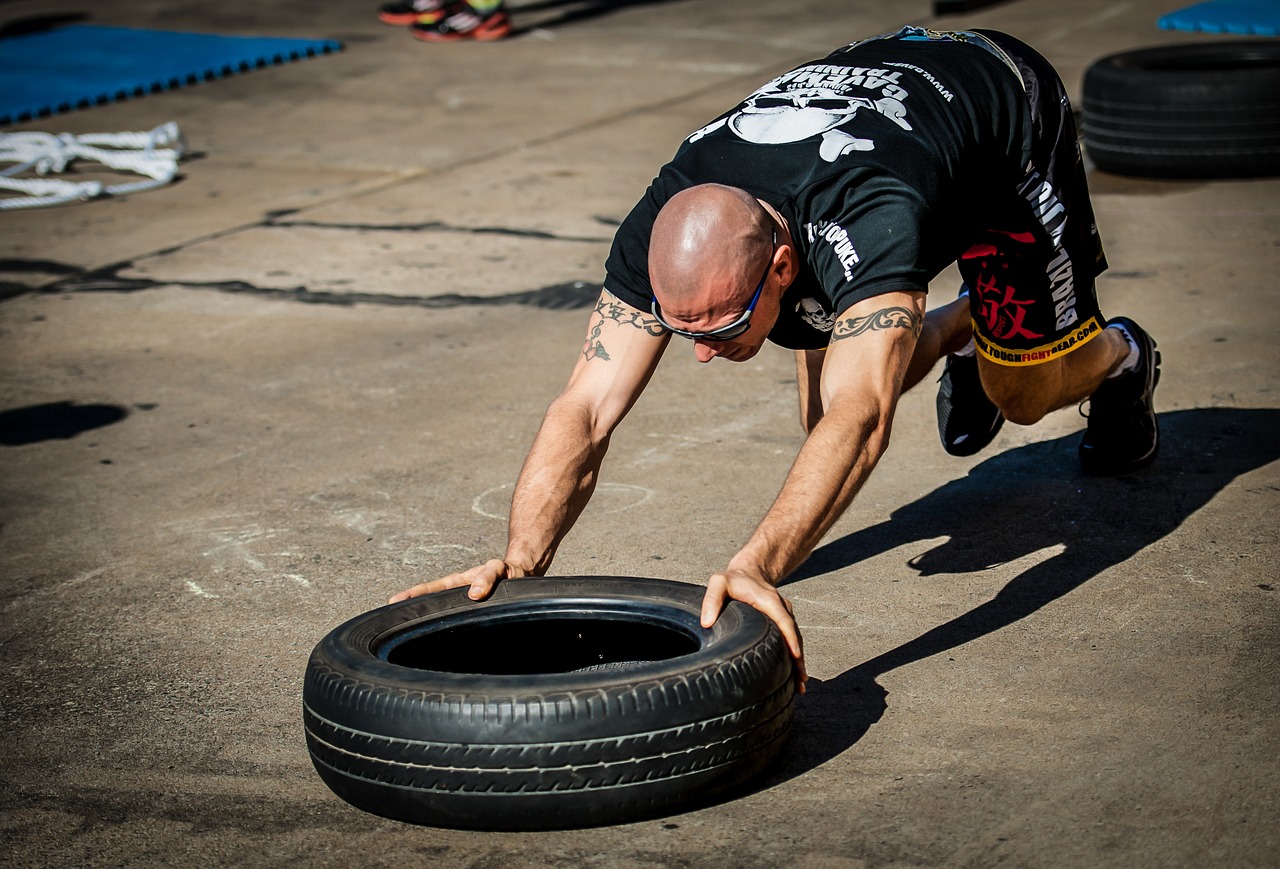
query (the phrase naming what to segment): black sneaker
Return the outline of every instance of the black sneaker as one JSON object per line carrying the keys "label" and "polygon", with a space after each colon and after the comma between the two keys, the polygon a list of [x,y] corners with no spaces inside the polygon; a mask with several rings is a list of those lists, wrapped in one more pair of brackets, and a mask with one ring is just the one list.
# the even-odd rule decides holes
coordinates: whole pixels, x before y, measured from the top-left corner
{"label": "black sneaker", "polygon": [[980,380],[977,357],[973,354],[968,356],[947,355],[936,401],[939,434],[946,452],[955,456],[970,456],[977,453],[992,441],[1004,423],[1004,416],[985,393]]}
{"label": "black sneaker", "polygon": [[1131,319],[1121,317],[1112,319],[1107,323],[1120,323],[1138,345],[1139,359],[1135,370],[1105,381],[1089,398],[1088,426],[1079,447],[1080,458],[1086,472],[1096,474],[1116,474],[1136,469],[1150,462],[1158,454],[1159,432],[1153,405],[1153,392],[1159,381],[1161,356],[1153,339]]}

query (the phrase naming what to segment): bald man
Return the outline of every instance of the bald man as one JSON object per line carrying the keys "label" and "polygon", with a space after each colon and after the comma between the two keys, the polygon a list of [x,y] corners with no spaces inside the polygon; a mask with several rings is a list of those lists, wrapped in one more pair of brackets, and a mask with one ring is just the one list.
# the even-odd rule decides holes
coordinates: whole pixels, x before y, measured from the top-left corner
{"label": "bald man", "polygon": [[[775,586],[801,564],[847,507],[884,453],[899,396],[946,358],[937,401],[943,447],[954,455],[972,455],[990,443],[1005,421],[1029,426],[1051,411],[1089,400],[1089,422],[1078,452],[1087,472],[1114,473],[1140,468],[1155,456],[1159,440],[1152,399],[1160,368],[1154,341],[1129,318],[1102,319],[1093,280],[1105,269],[1068,101],[1059,78],[1043,57],[1008,35],[987,31],[954,33],[905,28],[897,33],[858,42],[778,77],[688,138],[621,225],[606,264],[607,276],[570,383],[548,410],[514,489],[506,553],[466,571],[409,588],[391,600],[464,585],[475,600],[487,596],[498,581],[546,573],[560,543],[590,498],[611,434],[640,395],[672,338],[689,341],[698,361],[747,361],[769,340],[796,352],[804,442],[778,496],[746,543],[707,584],[701,622],[710,627],[730,597],[757,608],[776,622],[794,657],[801,688],[805,678],[801,636],[790,605]],[[926,309],[928,282],[955,261],[965,282],[959,297]]]}

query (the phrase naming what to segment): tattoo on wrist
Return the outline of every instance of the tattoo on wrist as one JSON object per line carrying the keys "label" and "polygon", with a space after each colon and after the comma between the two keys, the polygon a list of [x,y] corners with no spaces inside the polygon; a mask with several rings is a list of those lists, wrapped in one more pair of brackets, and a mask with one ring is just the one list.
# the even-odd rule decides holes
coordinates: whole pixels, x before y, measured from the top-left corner
{"label": "tattoo on wrist", "polygon": [[621,304],[615,300],[603,296],[598,302],[589,322],[590,330],[583,349],[583,355],[586,360],[598,359],[609,362],[611,357],[600,339],[606,320],[610,320],[616,323],[643,330],[654,336],[661,336],[665,331],[656,319],[640,311]]}
{"label": "tattoo on wrist", "polygon": [[835,341],[858,336],[871,331],[880,331],[892,329],[906,329],[911,331],[914,337],[919,337],[923,323],[923,316],[905,307],[895,306],[876,311],[867,316],[846,318],[837,322],[833,331],[831,340]]}

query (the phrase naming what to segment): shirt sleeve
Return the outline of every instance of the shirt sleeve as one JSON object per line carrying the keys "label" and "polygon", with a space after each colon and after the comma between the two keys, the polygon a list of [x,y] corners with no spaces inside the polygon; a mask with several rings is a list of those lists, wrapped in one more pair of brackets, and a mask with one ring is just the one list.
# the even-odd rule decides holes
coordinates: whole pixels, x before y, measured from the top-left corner
{"label": "shirt sleeve", "polygon": [[649,310],[652,292],[647,266],[649,242],[654,221],[660,207],[657,201],[656,181],[623,221],[615,235],[606,263],[606,275],[603,287],[620,300],[640,310]]}
{"label": "shirt sleeve", "polygon": [[926,290],[931,274],[926,248],[928,232],[922,198],[916,191],[893,178],[873,178],[846,190],[833,207],[824,210],[833,217],[815,219],[805,226],[809,260],[820,284],[832,300],[836,314],[865,299],[890,292]]}

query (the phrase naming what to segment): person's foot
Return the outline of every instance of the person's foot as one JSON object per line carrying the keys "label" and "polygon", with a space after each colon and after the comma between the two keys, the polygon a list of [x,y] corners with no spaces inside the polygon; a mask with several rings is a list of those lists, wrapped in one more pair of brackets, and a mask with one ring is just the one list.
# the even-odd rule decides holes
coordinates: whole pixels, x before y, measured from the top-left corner
{"label": "person's foot", "polygon": [[1104,381],[1089,399],[1088,427],[1078,448],[1084,471],[1095,474],[1115,474],[1136,469],[1150,462],[1157,455],[1159,444],[1158,424],[1153,406],[1153,392],[1159,381],[1161,357],[1154,340],[1131,319],[1119,317],[1108,322],[1120,324],[1137,345],[1138,361],[1133,370]]}
{"label": "person's foot", "polygon": [[1004,423],[1004,416],[986,394],[981,384],[976,355],[960,356],[948,355],[936,399],[938,430],[945,450],[953,456],[970,456],[977,453],[992,441]]}
{"label": "person's foot", "polygon": [[378,7],[377,18],[384,23],[397,26],[408,26],[419,22],[432,23],[443,17],[448,0],[395,0]]}
{"label": "person's foot", "polygon": [[441,18],[433,22],[419,21],[410,26],[410,33],[416,38],[430,42],[447,42],[465,40],[487,41],[500,39],[508,35],[512,29],[509,17],[501,5],[491,12],[481,13],[465,2],[457,2],[450,6]]}

